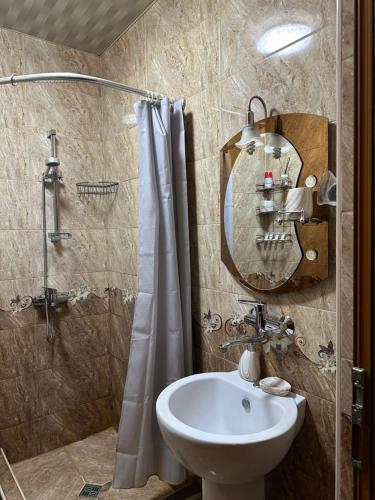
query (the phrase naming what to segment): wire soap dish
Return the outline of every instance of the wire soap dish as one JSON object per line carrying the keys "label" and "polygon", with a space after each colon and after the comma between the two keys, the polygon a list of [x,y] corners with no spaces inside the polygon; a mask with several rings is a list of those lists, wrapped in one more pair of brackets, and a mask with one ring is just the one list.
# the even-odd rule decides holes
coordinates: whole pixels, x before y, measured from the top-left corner
{"label": "wire soap dish", "polygon": [[79,182],[76,184],[78,193],[79,194],[89,195],[87,194],[101,195],[114,194],[118,192],[118,188],[119,184],[118,182],[110,181],[98,181],[94,182],[88,181],[83,182]]}

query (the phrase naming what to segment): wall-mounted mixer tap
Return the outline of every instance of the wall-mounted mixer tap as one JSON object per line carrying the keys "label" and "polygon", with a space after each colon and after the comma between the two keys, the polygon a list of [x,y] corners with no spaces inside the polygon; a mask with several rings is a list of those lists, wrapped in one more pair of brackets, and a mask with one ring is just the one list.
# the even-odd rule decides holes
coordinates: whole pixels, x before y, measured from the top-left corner
{"label": "wall-mounted mixer tap", "polygon": [[238,302],[242,304],[247,304],[251,306],[249,313],[244,316],[244,322],[249,325],[254,327],[257,333],[255,336],[246,336],[236,340],[225,342],[219,345],[219,350],[222,352],[226,352],[229,347],[245,344],[250,345],[250,346],[259,343],[264,343],[271,339],[274,336],[288,337],[294,334],[294,323],[291,318],[287,316],[283,316],[279,319],[268,316],[267,311],[267,305],[263,302],[244,299],[239,299]]}

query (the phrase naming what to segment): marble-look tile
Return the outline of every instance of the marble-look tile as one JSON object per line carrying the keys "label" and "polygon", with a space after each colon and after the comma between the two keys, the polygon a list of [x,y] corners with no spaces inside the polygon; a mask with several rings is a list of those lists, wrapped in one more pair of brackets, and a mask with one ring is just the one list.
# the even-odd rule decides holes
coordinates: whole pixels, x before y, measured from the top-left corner
{"label": "marble-look tile", "polygon": [[113,424],[113,417],[111,403],[111,397],[106,397],[100,399],[72,407],[61,409],[57,412],[44,417],[34,422],[35,432],[38,442],[39,454],[71,443],[77,441],[108,428]]}
{"label": "marble-look tile", "polygon": [[[139,162],[138,153],[138,130],[135,126],[131,128],[118,121],[132,115],[133,111],[126,113],[123,112],[123,107],[118,107],[115,103],[110,106],[111,112],[110,116],[107,112],[104,118],[107,128],[103,135],[103,139],[104,159],[106,164],[110,166],[110,174],[111,179],[119,182],[128,180],[138,178],[138,166]],[[115,113],[119,113],[120,117],[114,116]],[[112,125],[115,120],[118,125]]]}
{"label": "marble-look tile", "polygon": [[299,357],[295,350],[290,348],[286,354],[273,350],[269,353],[263,355],[262,366],[262,375],[267,376],[277,376],[286,379],[291,383],[293,390],[306,392],[317,397],[323,398],[333,402],[335,401],[336,384],[335,375],[328,373],[324,373],[314,364],[310,361]]}
{"label": "marble-look tile", "polygon": [[194,286],[198,285],[205,288],[219,289],[220,261],[220,225],[201,225],[192,227],[190,231],[191,249],[191,264],[192,282]]}
{"label": "marble-look tile", "polygon": [[95,358],[107,354],[110,340],[108,317],[107,313],[98,315],[86,315],[82,317],[72,317],[68,314],[64,319],[56,318],[55,335],[54,343],[47,342],[45,328],[39,328],[37,335],[37,352],[38,366],[43,370],[69,363],[75,363],[80,364],[83,360]]}
{"label": "marble-look tile", "polygon": [[331,480],[331,483],[327,486],[320,481],[299,471],[294,470],[291,474],[288,467],[279,466],[267,475],[265,479],[265,496],[266,500],[327,500],[334,500],[335,496],[334,485],[334,476]]}
{"label": "marble-look tile", "polygon": [[[19,34],[23,57],[21,61],[22,69],[22,73],[63,72],[69,72],[93,75],[99,75],[101,63],[99,57],[93,54],[83,51],[76,50],[65,46],[52,43],[35,37]],[[60,84],[72,92],[79,91],[100,97],[100,87],[96,85],[74,83],[70,84],[66,83]]]}
{"label": "marble-look tile", "polygon": [[112,427],[106,430],[91,436],[81,441],[66,446],[65,450],[71,458],[76,468],[85,481],[89,483],[100,484],[104,484],[112,480],[115,461],[115,457],[117,440],[117,433]]}
{"label": "marble-look tile", "polygon": [[[301,52],[290,54],[286,51],[281,51],[257,64],[250,64],[241,67],[239,71],[221,82],[221,105],[224,110],[235,112],[245,113],[250,95],[260,94],[265,100],[269,109],[273,109],[280,113],[298,112],[320,114],[332,120],[336,120],[335,71],[335,30],[333,25],[325,28],[317,34],[311,36],[310,44]],[[257,118],[262,118],[264,114],[258,104],[254,102],[254,110]],[[318,63],[319,73],[315,72]]]}
{"label": "marble-look tile", "polygon": [[124,390],[126,380],[128,361],[123,361],[111,355],[110,361],[111,365],[111,385],[112,383],[111,391],[113,400],[112,401],[112,409],[114,426],[117,428],[121,417],[122,405]]}
{"label": "marble-look tile", "polygon": [[214,354],[207,352],[203,350],[196,351],[195,359],[196,367],[202,373],[216,371],[223,372],[227,372],[235,370],[239,367],[237,364],[214,355]]}
{"label": "marble-look tile", "polygon": [[[15,180],[22,181],[24,178],[28,161],[26,145],[25,141],[20,141],[19,138],[20,130],[2,127],[0,133],[0,179]],[[0,102],[2,101],[2,97],[0,94]],[[21,129],[23,134],[25,132]]]}
{"label": "marble-look tile", "polygon": [[217,0],[191,0],[187,1],[175,0],[160,0],[154,3],[144,16],[144,20],[147,37],[147,43],[150,48],[156,45],[162,40],[165,45],[171,45],[182,35],[199,26],[204,20],[217,14]]}
{"label": "marble-look tile", "polygon": [[188,189],[189,221],[191,225],[214,224],[218,224],[220,219],[219,195],[220,189],[219,185],[220,181],[220,163],[217,157],[204,159],[187,165]]}
{"label": "marble-look tile", "polygon": [[0,181],[0,198],[2,202],[0,206],[0,230],[13,229],[28,229],[33,228],[30,224],[30,219],[32,212],[32,203],[30,197],[30,185],[28,182],[21,180],[8,180],[6,181]]}
{"label": "marble-look tile", "polygon": [[24,497],[16,480],[9,464],[3,451],[0,448],[0,483],[4,498],[8,498],[14,500],[24,500]]}
{"label": "marble-look tile", "polygon": [[147,82],[149,87],[171,97],[190,97],[205,89],[217,80],[218,66],[218,23],[213,18],[203,21],[201,25],[183,33],[167,46],[161,38],[162,43],[152,44],[147,42],[147,50],[148,56],[146,68],[147,72]]}
{"label": "marble-look tile", "polygon": [[334,488],[335,466],[335,404],[300,391],[307,401],[306,412],[303,426],[300,432],[295,439],[293,444],[284,461],[285,466],[294,472],[301,472],[319,481],[327,488]]}
{"label": "marble-look tile", "polygon": [[113,44],[105,51],[101,59],[103,65],[104,77],[125,83],[131,86],[145,88],[145,68],[146,64],[145,55],[145,50],[146,36],[143,16],[142,16]]}
{"label": "marble-look tile", "polygon": [[172,486],[166,483],[161,481],[157,476],[151,476],[145,486],[141,488],[137,488],[124,490],[119,490],[111,488],[105,496],[105,500],[161,500],[165,498],[174,491]]}
{"label": "marble-look tile", "polygon": [[[65,226],[64,231],[72,232],[72,239],[67,240],[63,240],[58,244],[55,245],[48,241],[48,247],[49,271],[52,275],[61,273],[61,272],[73,274],[96,272],[106,271],[107,242],[106,237],[107,233],[105,229],[78,229],[72,230]],[[41,246],[39,242],[38,248]]]}
{"label": "marble-look tile", "polygon": [[0,64],[0,68],[2,76],[9,76],[14,73],[16,74],[21,72],[22,58],[22,37],[19,33],[12,30],[1,28],[0,31],[0,48],[2,55]]}
{"label": "marble-look tile", "polygon": [[342,115],[341,161],[342,171],[342,179],[341,183],[342,189],[342,210],[348,211],[352,211],[354,207],[354,177],[355,173],[354,166],[354,138],[355,130],[354,126],[355,120],[355,113],[354,109],[355,105],[355,68],[354,57],[351,57],[342,63],[342,97],[341,101]]}
{"label": "marble-look tile", "polygon": [[[40,310],[37,310],[31,307],[28,307],[20,312],[16,313],[9,308],[9,302],[7,302],[6,307],[7,310],[0,310],[0,331],[6,330],[10,330],[25,327],[32,327],[32,326],[45,323],[45,319],[42,314]],[[0,282],[1,284],[5,283],[11,285],[11,280],[6,282]]]}
{"label": "marble-look tile", "polygon": [[295,324],[295,332],[294,336],[295,342],[300,348],[303,353],[313,362],[320,364],[321,360],[319,353],[321,346],[327,346],[331,340],[335,349],[336,343],[336,313],[331,311],[325,311],[313,308],[303,307],[298,304],[293,305],[283,306],[281,308],[282,313],[291,317]]}
{"label": "marble-look tile", "polygon": [[108,248],[108,269],[111,271],[126,272],[130,274],[137,275],[138,245],[138,229],[134,228],[123,228],[121,229],[108,229],[108,240],[110,244]]}
{"label": "marble-look tile", "polygon": [[23,462],[18,463],[13,465],[14,471],[22,489],[29,500],[51,500],[52,498],[61,499],[67,498],[75,493],[78,495],[82,485],[78,473],[67,452],[62,449],[58,449]]}
{"label": "marble-look tile", "polygon": [[[102,130],[103,138],[106,139],[114,138],[118,134],[126,133],[126,129],[133,130],[136,126],[136,118],[134,108],[135,103],[140,100],[140,96],[117,91],[106,87],[103,91],[102,101],[103,103],[103,125]],[[104,147],[104,154],[110,153],[109,148]],[[120,138],[116,138],[113,142],[120,140]]]}
{"label": "marble-look tile", "polygon": [[[72,92],[64,87],[53,84],[34,83],[33,85],[25,86],[25,96],[28,104],[25,108],[25,124],[30,127],[38,128],[40,130],[47,130],[53,128],[58,132],[76,139],[84,138],[94,140],[100,139],[101,110],[101,104],[97,97],[81,92]],[[35,95],[38,95],[38,99],[35,99]]]}
{"label": "marble-look tile", "polygon": [[43,336],[45,341],[45,325],[31,325],[26,328],[20,328],[12,330],[2,330],[0,334],[0,380],[5,379],[12,379],[42,369],[38,356],[37,339],[39,336]]}
{"label": "marble-look tile", "polygon": [[0,430],[0,446],[4,451],[10,463],[12,463],[29,458],[38,454],[40,449],[39,443],[34,424],[30,420],[20,424]]}
{"label": "marble-look tile", "polygon": [[38,401],[38,392],[36,376],[30,374],[15,378],[0,380],[0,429],[4,429],[28,421],[37,416],[39,412]]}
{"label": "marble-look tile", "polygon": [[343,213],[341,216],[341,230],[342,234],[341,257],[341,283],[340,294],[341,298],[340,325],[341,351],[341,355],[348,359],[353,359],[353,346],[354,324],[354,218],[353,213]]}
{"label": "marble-look tile", "polygon": [[[116,195],[112,194],[104,196],[88,195],[82,195],[78,194],[76,184],[64,183],[59,184],[59,221],[61,229],[68,228],[72,230],[79,229],[101,229],[105,227],[107,218],[111,210],[112,205],[116,203]],[[28,227],[34,229],[41,229],[43,216],[41,187],[41,182],[29,182],[29,187],[30,213],[28,219]],[[47,186],[46,193],[46,211],[47,229],[52,232],[54,227],[53,201],[54,197],[54,190],[49,186]]]}
{"label": "marble-look tile", "polygon": [[355,22],[356,16],[355,0],[342,0],[342,4],[341,37],[341,41],[342,45],[341,50],[341,56],[343,60],[349,57],[354,55],[355,47],[355,29],[356,25]]}
{"label": "marble-look tile", "polygon": [[[59,168],[63,175],[63,183],[74,183],[79,181],[100,180],[107,175],[106,165],[103,161],[103,156],[102,145],[98,138],[88,139],[82,136],[78,138],[70,133],[64,133],[63,130],[57,129],[57,153],[60,160],[60,166]],[[22,143],[26,148],[27,156],[23,175],[29,180],[40,181],[45,170],[45,160],[50,156],[50,141],[47,137],[47,125],[41,128],[28,127],[23,129],[22,132],[24,139]]]}
{"label": "marble-look tile", "polygon": [[99,357],[83,359],[78,362],[70,360],[63,365],[59,365],[35,374],[36,383],[38,392],[38,410],[39,416],[46,415],[57,412],[63,408],[73,407],[90,401],[107,397],[110,392],[110,380],[109,357],[107,354]]}
{"label": "marble-look tile", "polygon": [[[220,0],[221,42],[221,63],[220,72],[221,76],[227,76],[239,70],[245,65],[268,56],[259,52],[258,43],[263,34],[276,26],[295,23],[309,26],[309,33],[328,24],[335,24],[335,0],[321,0],[307,5],[305,0],[290,1],[268,0],[264,1],[256,0],[250,3],[245,0],[238,1],[230,0]],[[276,51],[301,38],[297,36],[293,39],[289,37],[287,42],[280,37],[279,43],[274,46]]]}
{"label": "marble-look tile", "polygon": [[2,234],[0,240],[0,280],[5,280],[23,278],[31,278],[41,276],[43,271],[42,252],[42,236],[41,231],[23,230],[2,230]]}
{"label": "marble-look tile", "polygon": [[351,423],[347,417],[343,416],[341,418],[341,463],[340,500],[353,500],[354,482],[354,472],[352,462],[352,427]]}
{"label": "marble-look tile", "polygon": [[215,85],[208,89],[187,99],[185,111],[186,154],[187,162],[193,162],[217,155],[219,146],[220,122],[220,112],[219,107],[220,103],[218,86]]}
{"label": "marble-look tile", "polygon": [[106,224],[108,228],[138,227],[138,178],[120,183],[117,195],[113,200],[106,215]]}
{"label": "marble-look tile", "polygon": [[114,314],[110,314],[110,351],[112,355],[123,361],[127,361],[129,359],[130,343],[132,328],[133,311],[134,309],[133,304],[127,305],[127,314],[123,316],[119,316]]}
{"label": "marble-look tile", "polygon": [[131,325],[134,311],[134,305],[137,294],[137,276],[120,273],[109,272],[109,281],[111,289],[109,302],[110,308],[110,312],[116,315],[123,316],[127,319],[128,323]]}

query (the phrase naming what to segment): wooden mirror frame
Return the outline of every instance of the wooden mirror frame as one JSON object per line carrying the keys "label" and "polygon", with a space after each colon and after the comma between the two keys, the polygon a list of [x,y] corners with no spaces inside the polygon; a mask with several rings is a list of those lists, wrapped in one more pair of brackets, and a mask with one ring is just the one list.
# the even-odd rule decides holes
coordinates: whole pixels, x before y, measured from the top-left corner
{"label": "wooden mirror frame", "polygon": [[[260,133],[274,132],[279,133],[292,144],[300,157],[303,164],[295,187],[305,187],[305,179],[312,174],[317,178],[317,183],[313,190],[313,217],[321,217],[322,223],[294,223],[299,244],[302,254],[302,258],[294,273],[287,281],[272,289],[259,289],[244,280],[234,263],[227,245],[224,224],[224,203],[227,185],[230,176],[240,151],[234,144],[240,140],[241,131],[233,137],[225,144],[220,153],[221,161],[220,213],[221,225],[221,259],[233,276],[238,280],[240,284],[254,291],[267,294],[272,293],[284,293],[308,287],[320,282],[328,277],[328,214],[327,207],[318,206],[316,202],[316,196],[324,175],[328,169],[328,119],[318,115],[299,113],[293,113],[271,116],[254,124]],[[305,256],[307,250],[312,248],[318,251],[318,257],[316,261],[309,261]]]}

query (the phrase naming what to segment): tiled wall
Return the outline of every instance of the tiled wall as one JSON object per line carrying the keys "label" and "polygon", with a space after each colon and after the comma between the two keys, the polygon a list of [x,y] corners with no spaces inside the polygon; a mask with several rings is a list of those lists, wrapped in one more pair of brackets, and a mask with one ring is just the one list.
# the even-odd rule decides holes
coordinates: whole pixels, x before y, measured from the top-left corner
{"label": "tiled wall", "polygon": [[[112,421],[109,341],[108,300],[104,292],[108,284],[106,261],[107,251],[107,202],[80,199],[76,193],[76,181],[95,180],[104,177],[101,135],[101,96],[99,87],[67,83],[39,84],[34,84],[0,87],[0,355],[0,444],[13,462],[48,450],[108,427]],[[45,133],[52,128],[57,129],[58,149],[64,181],[61,191],[61,229],[72,233],[73,239],[55,245],[48,243],[50,286],[55,286],[61,291],[68,291],[84,283],[94,291],[86,301],[75,305],[71,301],[56,318],[57,337],[54,345],[47,343],[44,315],[31,307],[15,312],[30,304],[28,296],[40,294],[43,285],[41,179],[45,160],[49,155],[49,142]],[[0,75],[50,71],[73,71],[94,74],[100,73],[99,57],[48,43],[10,31],[0,30]],[[52,222],[52,196],[48,190],[47,203],[48,207],[47,218],[50,231]]]}
{"label": "tiled wall", "polygon": [[[251,297],[233,279],[220,260],[219,179],[219,149],[244,124],[247,101],[252,94],[261,94],[269,106],[281,112],[305,112],[326,115],[330,120],[330,167],[334,170],[336,103],[335,80],[335,40],[336,4],[335,0],[310,2],[306,0],[286,1],[191,0],[184,2],[173,0],[159,0],[102,56],[104,76],[186,100],[186,140],[188,165],[193,287],[193,310],[197,363],[197,368],[204,371],[234,369],[239,358],[239,349],[220,356],[216,346],[233,332],[226,320],[246,311],[236,303],[238,297]],[[334,493],[335,432],[335,332],[336,324],[335,301],[335,211],[332,209],[330,244],[330,278],[319,286],[297,293],[264,296],[272,314],[288,314],[295,320],[298,342],[285,354],[274,351],[264,356],[263,375],[276,373],[290,380],[294,389],[307,397],[308,406],[304,428],[284,462],[271,476],[267,484],[269,498],[331,499]],[[131,126],[134,99],[130,96],[105,90],[104,95],[104,155],[108,155],[107,164],[114,178],[120,179],[123,205],[111,222],[109,250],[109,268],[120,288],[135,287],[137,235],[135,219],[137,194],[136,129]],[[257,51],[256,43],[263,32],[274,25],[301,20],[313,27],[314,33],[304,41],[303,50],[293,52],[290,48],[282,48],[266,58]]]}
{"label": "tiled wall", "polygon": [[[8,410],[0,414],[0,445],[10,450],[17,442],[17,460],[60,445],[52,439],[75,440],[118,419],[128,358],[133,296],[136,291],[138,177],[137,130],[134,124],[133,97],[116,91],[75,84],[34,85],[0,88],[0,130],[3,135],[0,147],[0,189],[2,193],[0,253],[0,307],[8,311],[11,298],[35,294],[42,284],[40,176],[48,150],[45,130],[56,127],[60,138],[60,154],[65,183],[62,228],[73,233],[74,240],[65,243],[61,254],[50,247],[52,282],[64,291],[83,281],[96,291],[86,302],[73,306],[60,317],[64,334],[53,350],[45,342],[43,319],[31,307],[17,314],[3,313],[1,324],[0,359],[14,359],[0,375],[0,393]],[[227,320],[246,311],[236,303],[239,297],[251,297],[234,280],[220,260],[219,179],[219,148],[243,126],[248,98],[257,93],[264,97],[269,107],[282,112],[307,112],[325,115],[330,119],[331,166],[334,170],[336,104],[335,85],[335,1],[217,0],[158,0],[100,59],[89,55],[2,30],[0,36],[4,56],[0,64],[1,74],[63,69],[95,74],[186,99],[186,139],[188,164],[193,286],[193,309],[197,370],[234,370],[241,351],[235,350],[220,356],[216,345],[234,333]],[[263,357],[263,375],[278,373],[290,381],[294,389],[307,397],[308,407],[304,428],[282,465],[272,473],[267,484],[268,498],[333,499],[334,479],[335,399],[334,349],[336,344],[334,214],[332,210],[330,249],[330,278],[319,286],[298,293],[265,296],[271,314],[289,314],[296,322],[298,341],[286,354],[273,351]],[[257,38],[268,28],[292,20],[308,23],[314,31],[299,52],[284,47],[266,58],[260,55],[256,47]],[[75,195],[75,181],[106,177],[120,182],[118,200],[107,204],[84,203]],[[103,293],[110,286],[109,301]]]}
{"label": "tiled wall", "polygon": [[355,56],[355,4],[354,0],[342,0],[342,46],[341,55],[342,85],[341,108],[342,115],[341,124],[342,203],[340,217],[341,236],[342,240],[341,246],[340,279],[340,319],[339,327],[341,342],[341,396],[340,400],[341,410],[341,488],[340,492],[342,500],[351,500],[353,496],[353,470],[351,460],[352,456],[351,443],[352,439],[350,418],[351,414],[352,393],[351,370],[353,363],[353,309],[354,299],[353,295],[354,243],[354,187],[355,183],[354,154],[354,126],[355,118],[354,114]]}

